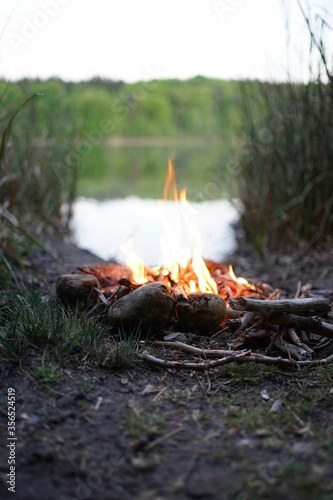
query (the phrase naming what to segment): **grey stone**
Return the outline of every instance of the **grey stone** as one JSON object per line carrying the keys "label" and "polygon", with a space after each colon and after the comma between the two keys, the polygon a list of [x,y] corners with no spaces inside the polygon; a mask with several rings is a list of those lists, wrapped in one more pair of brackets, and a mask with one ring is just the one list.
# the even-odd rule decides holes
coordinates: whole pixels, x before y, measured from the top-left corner
{"label": "grey stone", "polygon": [[149,283],[144,285],[118,300],[108,309],[106,316],[107,321],[117,325],[132,329],[140,327],[142,334],[146,335],[151,333],[155,333],[166,327],[172,316],[174,309],[174,301],[165,284],[160,282]]}

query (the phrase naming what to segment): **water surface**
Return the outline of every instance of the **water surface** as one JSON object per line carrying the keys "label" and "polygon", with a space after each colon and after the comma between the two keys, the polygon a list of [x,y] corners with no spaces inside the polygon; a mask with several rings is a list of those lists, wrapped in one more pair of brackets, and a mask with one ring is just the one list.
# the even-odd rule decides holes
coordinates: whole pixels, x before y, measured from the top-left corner
{"label": "water surface", "polygon": [[[124,263],[125,259],[119,246],[133,236],[133,247],[135,251],[144,261],[149,266],[159,265],[161,256],[160,245],[160,238],[164,230],[161,222],[159,205],[156,200],[128,197],[123,199],[116,199],[99,202],[94,199],[78,198],[74,204],[74,212],[71,226],[74,238],[78,246],[90,250],[105,261],[114,258],[119,262]],[[237,212],[233,205],[227,200],[216,200],[197,203],[191,203],[185,216],[189,215],[198,228],[203,240],[203,249],[202,254],[204,258],[222,262],[226,255],[232,251],[235,246],[235,239],[231,224],[237,220]],[[179,206],[172,202],[163,202],[163,210],[171,224],[176,224],[179,219]],[[189,240],[189,236],[184,225],[183,238],[182,244],[186,246]]]}

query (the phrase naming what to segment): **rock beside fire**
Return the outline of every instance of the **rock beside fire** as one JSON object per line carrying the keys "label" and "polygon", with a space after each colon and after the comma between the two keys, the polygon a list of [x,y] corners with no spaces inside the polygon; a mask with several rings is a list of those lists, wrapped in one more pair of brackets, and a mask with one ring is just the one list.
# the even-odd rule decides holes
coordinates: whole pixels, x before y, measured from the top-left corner
{"label": "rock beside fire", "polygon": [[77,273],[73,274],[65,274],[58,277],[56,284],[56,289],[57,297],[64,303],[68,305],[74,306],[78,303],[80,303],[85,307],[91,302],[96,303],[97,295],[97,291],[94,289],[98,289],[99,285],[99,281],[95,276],[81,273]]}
{"label": "rock beside fire", "polygon": [[178,301],[177,308],[177,313],[179,321],[184,327],[191,329],[196,329],[203,333],[208,333],[216,329],[221,324],[225,317],[226,313],[226,304],[223,298],[217,295],[197,292],[188,295],[188,300],[184,300]]}
{"label": "rock beside fire", "polygon": [[140,327],[141,332],[145,335],[155,333],[165,328],[173,315],[174,307],[174,301],[167,289],[166,285],[160,282],[155,282],[144,285],[118,300],[108,309],[106,316],[107,321],[112,322],[116,325],[123,326],[126,328],[133,328]]}

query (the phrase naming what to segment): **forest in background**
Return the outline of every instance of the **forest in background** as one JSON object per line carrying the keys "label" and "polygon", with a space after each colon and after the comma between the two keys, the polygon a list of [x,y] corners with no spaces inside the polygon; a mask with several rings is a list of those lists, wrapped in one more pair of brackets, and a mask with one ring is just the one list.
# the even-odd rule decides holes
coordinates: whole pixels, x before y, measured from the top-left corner
{"label": "forest in background", "polygon": [[[170,80],[143,82],[128,84],[96,78],[88,82],[70,83],[55,79],[45,81],[35,80],[24,80],[7,86],[6,82],[1,82],[1,92],[5,91],[2,105],[8,115],[30,96],[36,93],[44,94],[30,101],[26,110],[17,116],[12,131],[13,141],[23,134],[33,137],[29,155],[33,156],[33,148],[44,152],[51,149],[57,169],[62,164],[61,170],[77,170],[77,194],[101,198],[134,195],[157,198],[161,196],[168,157],[174,157],[178,180],[192,193],[192,198],[200,199],[200,190],[211,181],[229,160],[232,149],[239,143],[241,123],[239,82],[213,80],[201,77],[197,77],[188,81]],[[229,188],[225,185],[216,197],[225,196]]]}
{"label": "forest in background", "polygon": [[[235,127],[240,127],[240,115],[235,108],[235,104],[239,98],[238,83],[234,81],[215,80],[199,76],[186,81],[176,80],[156,80],[131,84],[97,78],[84,82],[77,83],[67,82],[54,78],[45,81],[25,79],[8,85],[7,81],[0,81],[0,94],[4,94],[2,107],[15,109],[24,96],[28,97],[36,92],[44,94],[44,98],[36,100],[29,107],[31,118],[30,122],[34,135],[47,138],[56,137],[86,137],[87,132],[102,128],[104,123],[105,131],[117,136],[220,137],[222,133],[232,137]],[[16,120],[18,128],[26,121],[26,117],[18,116]]]}

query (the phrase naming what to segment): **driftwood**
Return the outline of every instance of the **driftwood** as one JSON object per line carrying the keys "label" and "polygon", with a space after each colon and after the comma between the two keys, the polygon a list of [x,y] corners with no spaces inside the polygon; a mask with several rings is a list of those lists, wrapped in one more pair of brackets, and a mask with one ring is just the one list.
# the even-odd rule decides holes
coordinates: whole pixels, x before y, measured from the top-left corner
{"label": "driftwood", "polygon": [[303,314],[324,313],[328,313],[331,307],[330,300],[321,297],[298,299],[261,300],[244,297],[231,298],[229,303],[232,308],[239,311],[247,311],[254,312],[261,315],[263,317],[270,317],[274,314],[285,313]]}

